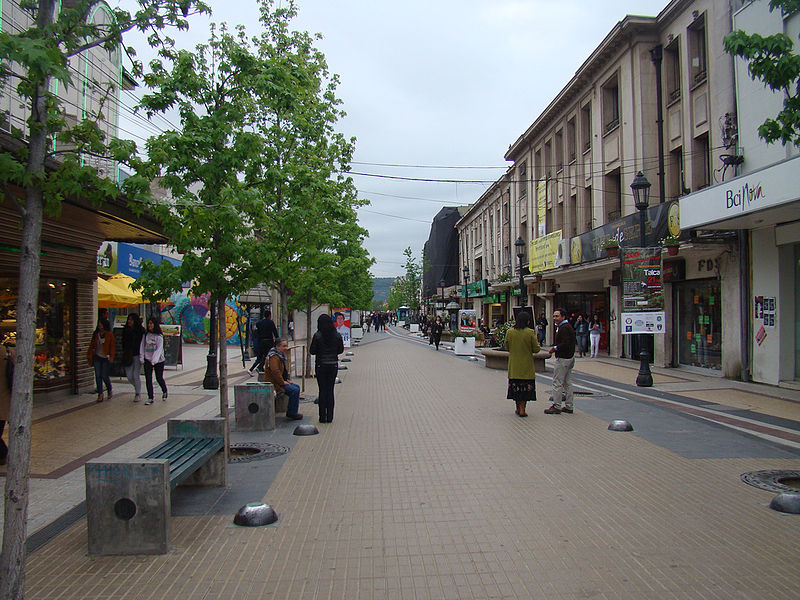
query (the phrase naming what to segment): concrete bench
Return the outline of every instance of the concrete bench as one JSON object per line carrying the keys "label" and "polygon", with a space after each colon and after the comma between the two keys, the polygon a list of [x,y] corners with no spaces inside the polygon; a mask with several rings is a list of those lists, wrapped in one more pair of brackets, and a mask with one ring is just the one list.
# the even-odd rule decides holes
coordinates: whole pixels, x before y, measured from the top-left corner
{"label": "concrete bench", "polygon": [[168,439],[136,459],[110,461],[98,459],[89,460],[85,466],[89,555],[164,554],[168,552],[169,539],[171,491],[180,484],[202,486],[226,486],[226,455],[224,447],[224,420],[220,418],[168,421]]}
{"label": "concrete bench", "polygon": [[[503,370],[507,370],[509,353],[508,351],[490,348],[481,348],[480,351],[485,357],[485,366],[488,368]],[[541,351],[534,355],[535,372],[542,373],[546,372],[546,365],[545,360],[551,355],[545,351]]]}

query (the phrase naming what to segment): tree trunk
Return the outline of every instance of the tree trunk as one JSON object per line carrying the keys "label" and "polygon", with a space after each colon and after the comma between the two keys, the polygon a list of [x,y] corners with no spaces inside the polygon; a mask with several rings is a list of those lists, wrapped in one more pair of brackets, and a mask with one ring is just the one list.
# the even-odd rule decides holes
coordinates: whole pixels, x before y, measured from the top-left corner
{"label": "tree trunk", "polygon": [[[0,558],[0,598],[18,600],[23,598],[29,488],[35,333],[40,271],[41,232],[43,221],[43,190],[36,183],[44,172],[47,137],[47,110],[44,93],[49,86],[49,77],[38,89],[32,104],[35,116],[40,126],[30,133],[27,173],[31,182],[26,188],[26,192],[20,253],[19,286],[17,305],[17,333],[15,353],[15,366],[8,423],[9,453],[4,495],[4,517],[2,554]],[[42,0],[37,20],[42,27],[52,23],[54,6],[53,0]]]}
{"label": "tree trunk", "polygon": [[225,298],[221,295],[217,301],[217,329],[218,335],[219,379],[220,401],[220,415],[225,421],[225,437],[226,458],[229,438],[228,405],[227,359],[227,332],[225,310]]}
{"label": "tree trunk", "polygon": [[288,288],[284,282],[279,282],[278,288],[279,292],[280,314],[280,336],[285,339],[288,339],[288,318],[289,314],[288,307]]}

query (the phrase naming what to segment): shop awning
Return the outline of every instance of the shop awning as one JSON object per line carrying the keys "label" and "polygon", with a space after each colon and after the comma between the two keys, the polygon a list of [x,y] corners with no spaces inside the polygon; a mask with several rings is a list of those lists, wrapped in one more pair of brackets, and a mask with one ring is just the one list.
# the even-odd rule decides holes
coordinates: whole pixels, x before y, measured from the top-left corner
{"label": "shop awning", "polygon": [[141,296],[133,293],[130,289],[125,290],[120,286],[98,277],[98,306],[101,308],[124,308],[139,305],[142,301]]}
{"label": "shop awning", "polygon": [[131,289],[131,284],[135,283],[135,279],[128,275],[123,273],[118,273],[111,276],[107,281],[109,283],[123,290],[127,294],[131,295],[137,299],[137,304],[144,303],[145,301],[140,293]]}

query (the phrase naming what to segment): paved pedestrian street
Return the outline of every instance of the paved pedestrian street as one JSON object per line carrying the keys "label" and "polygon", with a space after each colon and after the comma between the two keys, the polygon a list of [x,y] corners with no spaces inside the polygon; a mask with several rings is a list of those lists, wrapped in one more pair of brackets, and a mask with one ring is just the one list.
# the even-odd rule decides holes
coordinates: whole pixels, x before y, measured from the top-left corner
{"label": "paved pedestrian street", "polygon": [[[789,440],[759,438],[705,418],[698,412],[718,403],[718,412],[759,409],[759,397],[724,380],[682,377],[680,370],[659,371],[653,404],[646,396],[626,398],[616,380],[635,372],[630,362],[579,361],[585,393],[577,397],[575,414],[546,415],[549,378],[540,378],[528,419],[515,416],[513,402],[505,399],[506,373],[434,348],[401,330],[366,334],[336,386],[335,422],[318,425],[320,435],[295,437],[278,470],[249,472],[264,475],[264,497],[241,498],[241,503],[263,501],[274,507],[280,519],[268,527],[245,528],[233,525],[233,512],[211,507],[194,516],[173,516],[171,552],[161,556],[88,557],[86,519],[80,519],[28,556],[25,598],[58,599],[473,599],[782,599],[799,597],[800,517],[768,509],[773,493],[744,484],[739,476],[747,471],[800,468],[800,449]],[[779,401],[773,393],[764,396],[775,429],[798,430],[800,406],[792,396]],[[182,398],[191,411],[213,415],[217,401],[211,393],[204,405]],[[609,417],[631,419],[634,432],[608,431]],[[673,409],[671,402],[680,391],[696,413]],[[259,435],[260,441],[286,440],[286,427]],[[318,423],[314,404],[303,403],[304,422]],[[231,373],[234,383],[247,378],[240,365]],[[163,440],[163,428],[146,435]]]}

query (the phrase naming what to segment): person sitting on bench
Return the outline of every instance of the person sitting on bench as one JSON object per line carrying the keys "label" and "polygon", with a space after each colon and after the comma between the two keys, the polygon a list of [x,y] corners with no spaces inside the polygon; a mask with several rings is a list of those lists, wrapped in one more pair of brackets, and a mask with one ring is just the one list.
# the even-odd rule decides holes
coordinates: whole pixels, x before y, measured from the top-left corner
{"label": "person sitting on bench", "polygon": [[288,342],[284,339],[278,338],[274,347],[269,350],[266,359],[266,365],[265,374],[267,381],[273,384],[276,393],[282,391],[288,395],[288,404],[286,417],[292,420],[298,420],[303,418],[302,414],[298,413],[300,392],[300,388],[297,384],[291,383],[287,367],[286,356],[286,352],[288,349]]}

